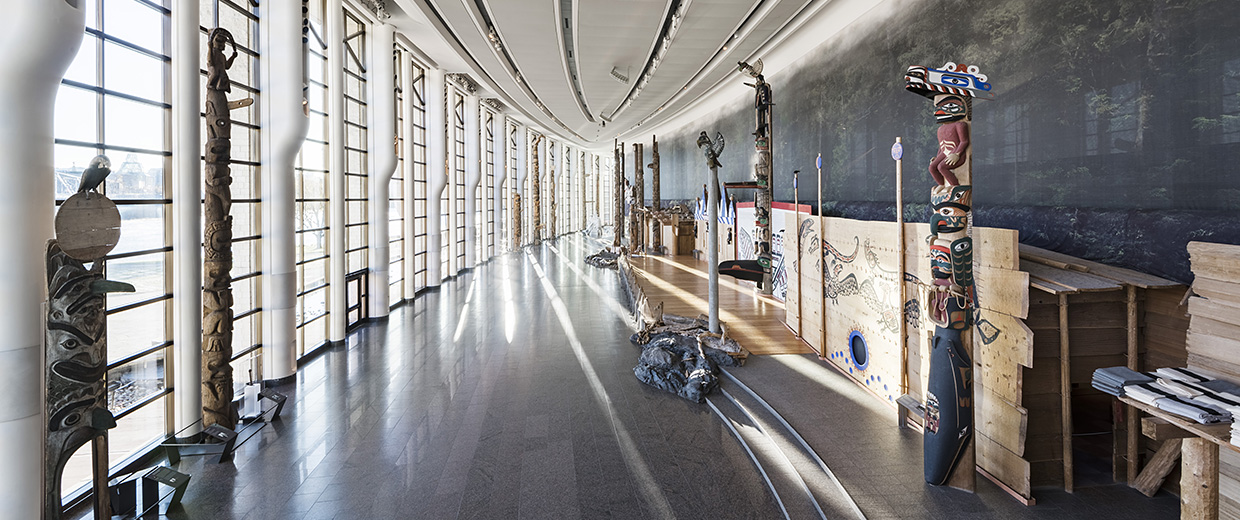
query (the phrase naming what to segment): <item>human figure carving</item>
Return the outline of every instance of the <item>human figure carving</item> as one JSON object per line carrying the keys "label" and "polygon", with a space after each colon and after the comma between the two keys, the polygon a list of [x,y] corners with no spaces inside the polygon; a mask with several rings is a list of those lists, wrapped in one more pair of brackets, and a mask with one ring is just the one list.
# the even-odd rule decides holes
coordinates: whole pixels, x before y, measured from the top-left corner
{"label": "human figure carving", "polygon": [[929,171],[936,183],[941,186],[956,186],[960,183],[952,170],[965,162],[970,142],[970,128],[968,122],[964,120],[967,114],[966,102],[957,96],[946,96],[936,103],[934,115],[940,126],[936,132],[939,145],[938,151],[929,166]]}

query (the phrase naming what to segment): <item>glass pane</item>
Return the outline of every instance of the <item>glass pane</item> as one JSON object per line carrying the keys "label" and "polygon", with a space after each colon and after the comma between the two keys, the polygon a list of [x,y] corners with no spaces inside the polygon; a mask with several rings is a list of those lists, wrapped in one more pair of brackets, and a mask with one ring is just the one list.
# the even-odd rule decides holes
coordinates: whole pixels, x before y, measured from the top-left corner
{"label": "glass pane", "polygon": [[[98,139],[96,128],[97,124],[97,95],[93,92],[69,86],[63,85],[58,89],[55,105],[54,126],[54,134],[56,138],[78,141],[88,143],[97,143]],[[84,168],[87,163],[81,164]]]}
{"label": "glass pane", "polygon": [[165,199],[164,168],[166,161],[165,156],[105,150],[112,163],[112,172],[105,182],[107,195],[114,200],[133,199]]}
{"label": "glass pane", "polygon": [[159,151],[166,150],[166,135],[164,129],[166,109],[113,96],[105,96],[105,130],[104,143],[114,146],[120,146]]}
{"label": "glass pane", "polygon": [[168,337],[165,326],[167,319],[166,300],[145,305],[108,316],[108,356],[110,360],[117,360],[150,348],[166,341]]}
{"label": "glass pane", "polygon": [[109,370],[107,375],[108,393],[108,409],[114,414],[118,414],[136,405],[149,397],[162,391],[165,387],[166,375],[165,348],[124,365]]}
{"label": "glass pane", "polygon": [[[164,14],[132,0],[108,0],[104,3],[104,32],[117,38],[159,53],[163,55],[164,43]],[[110,63],[108,67],[114,66]]]}
{"label": "glass pane", "polygon": [[165,101],[164,89],[165,63],[161,60],[138,52],[109,41],[104,41],[104,88],[155,101]]}
{"label": "glass pane", "polygon": [[122,220],[121,237],[117,246],[113,251],[114,255],[124,253],[162,248],[167,245],[164,234],[165,227],[163,215],[164,205],[121,205],[118,207]]}
{"label": "glass pane", "polygon": [[109,431],[109,460],[116,464],[128,457],[154,440],[161,439],[168,433],[166,423],[165,413],[167,396],[163,396],[145,405],[119,420],[117,426]]}
{"label": "glass pane", "polygon": [[108,293],[107,298],[108,308],[116,308],[136,302],[148,300],[166,294],[165,262],[167,253],[160,252],[144,255],[106,261],[106,279],[131,284],[137,289],[135,293]]}
{"label": "glass pane", "polygon": [[96,55],[99,39],[87,34],[84,39],[74,60],[71,64],[65,75],[65,79],[79,82],[91,85],[97,85],[97,60]]}

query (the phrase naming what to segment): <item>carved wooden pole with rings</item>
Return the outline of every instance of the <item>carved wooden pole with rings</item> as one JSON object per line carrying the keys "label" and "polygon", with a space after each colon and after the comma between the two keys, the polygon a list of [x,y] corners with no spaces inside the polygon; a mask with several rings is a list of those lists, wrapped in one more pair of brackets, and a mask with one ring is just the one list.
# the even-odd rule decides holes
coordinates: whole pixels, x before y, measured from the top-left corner
{"label": "carved wooden pole with rings", "polygon": [[758,188],[755,195],[755,215],[756,245],[755,249],[758,263],[763,271],[761,289],[764,294],[773,294],[772,273],[772,241],[771,218],[773,195],[773,161],[771,151],[773,119],[772,115],[773,95],[770,84],[765,82],[762,74],[762,63],[759,59],[752,66],[744,62],[738,62],[739,70],[755,79],[755,82],[745,84],[755,89],[755,149],[757,153],[754,174]]}
{"label": "carved wooden pole with rings", "polygon": [[533,216],[532,225],[533,239],[534,243],[540,243],[542,239],[541,200],[540,145],[545,136],[539,135],[532,141],[532,155],[533,159],[532,168],[532,178]]}
{"label": "carved wooden pole with rings", "polygon": [[554,148],[554,144],[548,141],[548,156],[547,160],[548,180],[549,184],[548,189],[549,199],[548,208],[550,220],[549,232],[547,238],[554,238],[558,231],[557,179],[557,174]]}
{"label": "carved wooden pole with rings", "polygon": [[933,100],[938,149],[928,168],[936,185],[931,191],[930,258],[932,284],[928,301],[930,319],[936,326],[930,349],[930,371],[925,400],[924,472],[926,481],[935,485],[946,485],[972,491],[975,487],[972,327],[976,302],[976,290],[973,278],[972,205],[970,128],[973,98],[992,98],[991,86],[977,68],[949,62],[940,69],[910,66],[905,75],[905,89]]}
{"label": "carved wooden pole with rings", "polygon": [[[205,185],[204,214],[202,384],[203,426],[216,424],[229,429],[236,429],[237,414],[232,405],[233,377],[231,364],[233,331],[233,300],[230,274],[232,263],[231,173],[229,167],[231,159],[231,122],[229,111],[253,104],[250,98],[229,103],[225,94],[231,91],[228,72],[238,54],[232,34],[222,28],[215,28],[208,34],[207,77],[205,104],[207,140],[205,151]],[[231,55],[225,57],[225,47],[231,47]]]}
{"label": "carved wooden pole with rings", "polygon": [[613,226],[613,246],[618,248],[622,245],[623,231],[624,227],[623,222],[624,211],[623,206],[623,186],[624,182],[623,167],[623,145],[613,141],[613,207],[614,211]]}
{"label": "carved wooden pole with rings", "polygon": [[661,209],[660,186],[660,159],[658,145],[657,136],[652,136],[652,162],[648,165],[651,169],[652,173],[652,209],[656,216],[656,218],[653,223],[657,228],[653,235],[652,244],[653,248],[656,253],[660,253],[662,249],[662,224],[658,219],[658,214]]}

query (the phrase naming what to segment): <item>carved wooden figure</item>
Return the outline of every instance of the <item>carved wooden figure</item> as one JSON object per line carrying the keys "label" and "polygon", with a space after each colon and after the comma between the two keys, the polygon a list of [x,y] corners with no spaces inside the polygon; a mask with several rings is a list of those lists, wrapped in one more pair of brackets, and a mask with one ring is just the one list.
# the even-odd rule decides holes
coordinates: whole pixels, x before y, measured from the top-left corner
{"label": "carved wooden figure", "polygon": [[773,293],[772,272],[772,253],[771,246],[773,235],[770,225],[773,196],[772,168],[773,162],[771,151],[773,128],[773,94],[770,84],[765,82],[760,59],[752,66],[744,62],[739,62],[740,70],[754,78],[755,82],[745,84],[755,89],[754,107],[755,113],[755,147],[757,155],[754,165],[754,175],[758,188],[755,195],[755,224],[756,240],[755,249],[757,260],[763,271],[763,279],[759,284],[764,295]]}
{"label": "carved wooden figure", "polygon": [[541,189],[540,150],[539,146],[544,137],[540,135],[532,141],[532,154],[533,160],[532,167],[533,173],[532,177],[533,217],[533,237],[534,243],[540,243],[542,239],[542,231],[543,227],[541,219]]}
{"label": "carved wooden figure", "polygon": [[549,200],[548,207],[550,219],[550,228],[546,238],[552,238],[558,233],[558,215],[557,192],[557,174],[554,150],[554,145],[549,142],[548,147],[547,169],[548,171],[548,190]]}
{"label": "carved wooden figure", "polygon": [[[232,404],[233,391],[232,356],[233,318],[233,300],[230,275],[232,260],[231,176],[229,166],[231,159],[231,132],[230,105],[225,95],[231,90],[227,71],[238,55],[232,35],[226,29],[216,28],[208,34],[207,85],[205,103],[207,141],[205,151],[205,170],[203,286],[202,401],[204,426],[215,424],[231,429],[236,428],[237,414]],[[225,58],[225,49],[230,46],[232,54]]]}
{"label": "carved wooden figure", "polygon": [[931,193],[932,210],[930,245],[931,293],[928,299],[930,318],[936,327],[931,346],[929,379],[925,395],[926,423],[923,452],[925,480],[932,484],[974,490],[973,415],[973,354],[971,335],[976,294],[972,272],[973,246],[971,235],[971,172],[970,125],[973,97],[990,97],[990,85],[977,68],[948,62],[941,70],[913,65],[905,74],[906,89],[933,100],[935,121],[940,125],[936,132],[938,149],[928,169],[936,184]]}
{"label": "carved wooden figure", "polygon": [[[657,137],[652,137],[652,162],[648,165],[651,169],[652,173],[652,209],[656,215],[656,220],[658,214],[661,210],[660,189],[660,160]],[[656,252],[661,252],[662,248],[662,222],[655,220],[654,223],[659,227],[653,235],[653,247]]]}
{"label": "carved wooden figure", "polygon": [[[111,518],[110,495],[108,491],[108,430],[116,425],[107,400],[107,375],[106,292],[134,292],[132,285],[104,280],[104,257],[119,241],[121,218],[115,204],[96,190],[111,171],[106,156],[97,156],[83,175],[79,191],[61,205],[55,219],[56,238],[48,242],[45,256],[48,293],[45,339],[46,422],[45,426],[44,519],[56,520],[62,516],[61,488],[65,464],[78,449],[90,441],[94,488],[94,515],[96,519]],[[83,262],[93,263],[88,270]]]}
{"label": "carved wooden figure", "polygon": [[623,145],[613,142],[613,207],[614,211],[613,226],[613,246],[618,248],[622,245],[623,229],[622,223],[624,214],[623,201]]}

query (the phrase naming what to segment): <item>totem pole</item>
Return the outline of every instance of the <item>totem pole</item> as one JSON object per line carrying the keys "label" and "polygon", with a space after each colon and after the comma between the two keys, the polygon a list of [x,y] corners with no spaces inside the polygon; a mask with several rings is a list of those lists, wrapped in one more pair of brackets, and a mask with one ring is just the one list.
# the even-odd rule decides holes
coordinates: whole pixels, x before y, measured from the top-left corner
{"label": "totem pole", "polygon": [[637,252],[644,252],[645,248],[644,215],[639,209],[644,209],[644,148],[642,143],[634,143],[633,147],[634,165],[634,178],[632,212],[632,249]]}
{"label": "totem pole", "polygon": [[772,274],[772,260],[771,245],[772,241],[771,218],[773,192],[772,173],[773,166],[771,150],[773,120],[772,116],[773,96],[770,85],[765,82],[762,73],[762,64],[759,60],[753,65],[738,61],[739,70],[754,78],[755,82],[745,84],[755,89],[755,147],[757,154],[755,165],[755,179],[758,185],[755,204],[756,236],[756,248],[757,260],[763,271],[763,277],[760,286],[764,295],[773,293]]}
{"label": "totem pole", "polygon": [[[237,414],[232,405],[233,388],[232,357],[233,309],[230,272],[232,264],[231,176],[229,166],[231,158],[231,121],[228,110],[249,105],[244,100],[229,104],[226,95],[231,89],[227,71],[238,55],[232,34],[222,28],[215,28],[208,34],[207,79],[205,105],[207,140],[205,150],[204,249],[202,371],[203,426],[216,424],[229,429],[236,429]],[[225,46],[232,46],[231,56],[225,57]]]}
{"label": "totem pole", "polygon": [[[108,452],[108,430],[117,425],[107,403],[107,346],[105,296],[106,292],[134,292],[133,285],[105,280],[103,257],[114,248],[120,237],[120,214],[115,204],[96,190],[111,171],[107,157],[101,155],[94,158],[82,175],[78,192],[60,205],[55,220],[56,238],[47,243],[46,258],[48,293],[45,337],[46,431],[44,485],[44,519],[51,520],[62,518],[61,490],[64,467],[72,455],[87,442],[91,443],[94,496],[94,518],[99,519],[111,518]],[[84,261],[92,264],[88,270]]]}
{"label": "totem pole", "polygon": [[973,245],[971,235],[971,171],[970,126],[973,98],[991,96],[991,86],[977,68],[948,62],[941,70],[918,66],[909,67],[905,77],[906,89],[932,100],[937,128],[938,151],[930,163],[929,172],[937,185],[931,190],[930,256],[932,285],[927,299],[930,318],[936,326],[931,346],[929,379],[925,407],[924,464],[925,480],[934,485],[946,484],[970,490],[974,488],[972,343],[971,332],[976,296],[973,275]]}
{"label": "totem pole", "polygon": [[533,160],[532,169],[533,173],[532,178],[533,216],[532,229],[534,243],[541,243],[542,236],[541,209],[541,198],[540,144],[545,136],[539,135],[532,141],[532,154]]}
{"label": "totem pole", "polygon": [[662,224],[658,219],[658,214],[661,209],[660,192],[660,158],[659,154],[657,136],[652,136],[652,161],[648,166],[652,171],[652,209],[656,216],[655,225],[659,227],[653,235],[653,248],[657,253],[662,251]]}
{"label": "totem pole", "polygon": [[719,318],[718,278],[720,269],[719,262],[719,242],[718,238],[720,193],[717,170],[720,165],[718,158],[725,146],[724,138],[721,133],[717,133],[716,139],[712,142],[707,133],[702,130],[696,144],[703,149],[710,172],[710,183],[707,196],[707,212],[708,294],[708,315],[710,332],[717,334],[721,333]]}
{"label": "totem pole", "polygon": [[554,143],[548,141],[548,157],[547,164],[549,188],[549,202],[548,206],[550,217],[550,231],[547,238],[554,238],[558,231],[557,179],[556,181],[557,173],[556,168]]}
{"label": "totem pole", "polygon": [[513,250],[518,250],[522,244],[522,215],[521,194],[519,188],[514,188],[512,196],[513,200],[512,205],[512,214]]}
{"label": "totem pole", "polygon": [[613,147],[614,159],[614,192],[615,216],[614,228],[615,228],[613,245],[618,248],[622,246],[625,227],[624,220],[624,186],[625,182],[624,169],[624,143],[613,143],[618,145]]}

